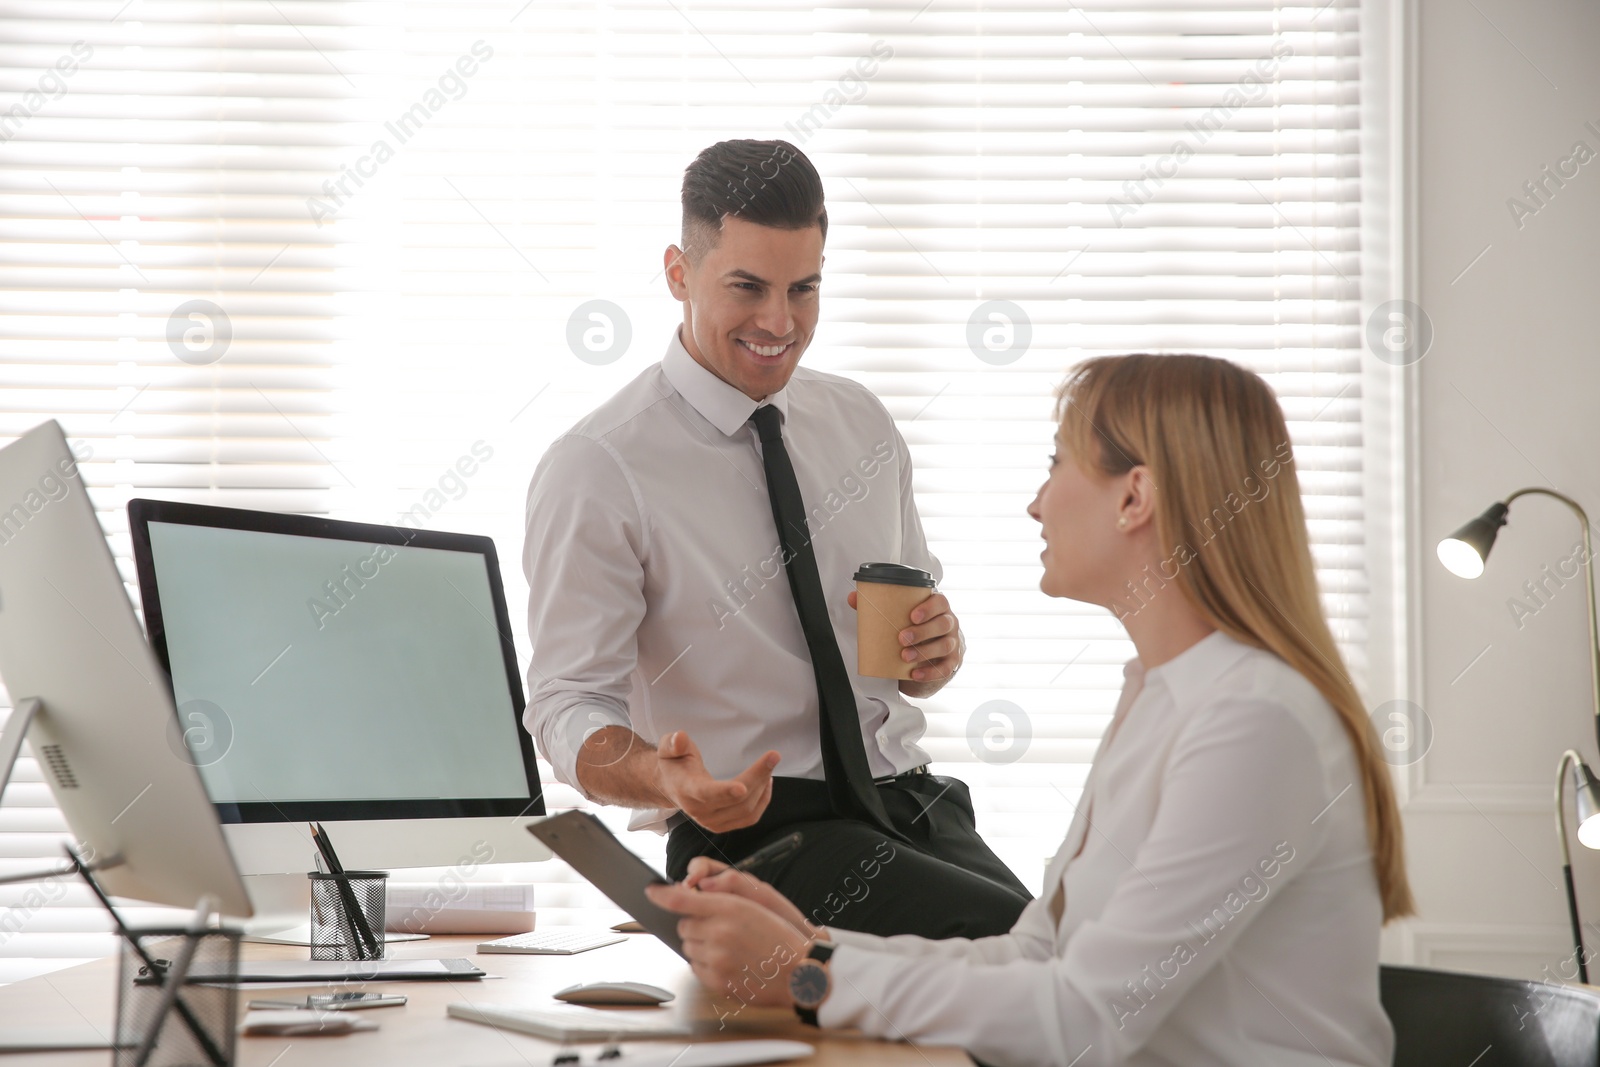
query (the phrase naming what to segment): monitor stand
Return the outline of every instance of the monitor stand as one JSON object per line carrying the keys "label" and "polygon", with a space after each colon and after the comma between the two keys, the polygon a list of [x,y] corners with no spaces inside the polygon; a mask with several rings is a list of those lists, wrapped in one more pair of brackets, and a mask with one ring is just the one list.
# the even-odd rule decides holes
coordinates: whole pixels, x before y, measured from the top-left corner
{"label": "monitor stand", "polygon": [[[91,1023],[78,1026],[39,1028],[6,1028],[0,1035],[0,1054],[20,1053],[105,1050],[120,1048],[108,1035]],[[0,735],[0,799],[2,799],[20,755],[22,745],[33,722],[45,712],[43,702],[36,697],[16,701]],[[94,880],[90,865],[84,865],[69,849],[70,863],[56,868],[8,875],[0,879],[0,885],[52,879],[78,874],[92,885],[103,904],[107,899]],[[121,861],[113,857],[99,866],[110,866]],[[114,910],[111,917],[121,926]]]}
{"label": "monitor stand", "polygon": [[19,758],[21,747],[33,721],[43,710],[43,702],[37,698],[26,698],[16,702],[6,722],[4,729],[0,731],[0,797],[2,797]]}
{"label": "monitor stand", "polygon": [[[309,909],[309,881],[305,874],[247,876],[246,885],[257,915],[241,924],[245,931],[244,941],[310,946]],[[19,756],[22,744],[34,719],[44,712],[44,705],[37,697],[17,701],[0,734],[0,799],[3,795]],[[29,881],[48,876],[74,873],[71,866],[53,871],[41,872],[5,879],[9,881]],[[384,932],[385,943],[427,939],[427,934]]]}
{"label": "monitor stand", "polygon": [[[246,875],[244,881],[255,911],[253,918],[241,921],[233,920],[244,928],[244,941],[305,946],[311,945],[309,919],[310,895],[309,880],[306,874],[280,874],[276,875]],[[385,931],[383,937],[386,943],[422,940],[429,936],[425,934]]]}

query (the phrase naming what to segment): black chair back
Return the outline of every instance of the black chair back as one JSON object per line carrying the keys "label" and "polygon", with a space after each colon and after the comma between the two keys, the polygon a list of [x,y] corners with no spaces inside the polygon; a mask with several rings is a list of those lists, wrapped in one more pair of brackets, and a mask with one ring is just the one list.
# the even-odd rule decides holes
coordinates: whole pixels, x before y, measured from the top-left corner
{"label": "black chair back", "polygon": [[1395,1067],[1594,1067],[1600,1064],[1600,998],[1582,989],[1549,983],[1406,967],[1383,966],[1380,974],[1381,999],[1396,1031]]}

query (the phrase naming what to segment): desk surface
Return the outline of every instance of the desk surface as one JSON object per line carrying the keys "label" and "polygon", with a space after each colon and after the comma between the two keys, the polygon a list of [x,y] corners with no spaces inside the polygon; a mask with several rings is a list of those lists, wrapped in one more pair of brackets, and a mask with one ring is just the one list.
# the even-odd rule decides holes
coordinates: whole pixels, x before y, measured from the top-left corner
{"label": "desk surface", "polygon": [[[691,1023],[699,1040],[770,1038],[798,1039],[816,1045],[817,1055],[797,1063],[815,1065],[902,1064],[932,1067],[971,1065],[961,1050],[884,1043],[848,1033],[822,1032],[804,1026],[787,1010],[753,1008],[713,998],[700,986],[684,962],[652,936],[640,934],[618,944],[567,957],[496,954],[477,956],[475,944],[491,936],[442,937],[388,946],[394,958],[472,957],[492,978],[477,981],[373,983],[349,988],[402,992],[410,998],[404,1007],[369,1009],[361,1015],[380,1024],[379,1030],[329,1037],[239,1037],[239,1067],[316,1067],[321,1064],[450,1067],[525,1067],[548,1063],[560,1046],[536,1038],[445,1017],[446,1005],[455,1001],[556,1006],[552,992],[578,982],[621,979],[650,982],[678,993],[669,1005],[676,1018]],[[0,988],[0,1031],[53,1026],[82,1027],[86,1022],[109,1033],[114,999],[115,961],[113,957]],[[106,1067],[108,1051],[3,1056],[2,1067]],[[246,944],[243,953],[250,959],[304,959],[305,948]],[[261,1000],[295,996],[295,990],[271,989],[252,994]],[[630,1047],[667,1046],[664,1042],[629,1042]],[[240,1010],[252,995],[248,989],[240,991]]]}

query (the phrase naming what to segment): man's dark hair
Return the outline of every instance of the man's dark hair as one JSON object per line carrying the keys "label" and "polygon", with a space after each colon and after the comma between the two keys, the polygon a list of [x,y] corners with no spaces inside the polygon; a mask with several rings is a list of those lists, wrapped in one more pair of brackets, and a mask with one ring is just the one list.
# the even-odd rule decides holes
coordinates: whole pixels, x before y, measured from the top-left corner
{"label": "man's dark hair", "polygon": [[731,215],[762,226],[791,230],[818,226],[826,238],[827,220],[822,183],[813,165],[797,147],[783,140],[738,139],[719,142],[703,150],[685,171],[682,189],[682,248],[692,260],[716,245],[724,217]]}

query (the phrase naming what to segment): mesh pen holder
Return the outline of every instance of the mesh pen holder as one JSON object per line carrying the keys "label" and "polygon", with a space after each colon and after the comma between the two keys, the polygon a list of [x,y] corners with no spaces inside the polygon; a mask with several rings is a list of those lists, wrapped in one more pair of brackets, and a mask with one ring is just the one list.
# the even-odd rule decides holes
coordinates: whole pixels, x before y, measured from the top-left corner
{"label": "mesh pen holder", "polygon": [[[136,1063],[138,1050],[159,1018],[157,1041],[144,1067],[213,1067],[218,1058],[229,1067],[235,1062],[237,991],[229,986],[198,984],[204,980],[231,980],[237,977],[241,931],[234,928],[209,929],[195,935],[178,926],[131,930],[145,952],[158,963],[159,974],[153,972],[125,939],[120,950],[116,1022],[118,1038],[112,1061],[115,1067],[131,1067]],[[160,1015],[171,964],[179,959],[186,939],[196,940],[193,957],[172,1010]],[[204,1034],[217,1058],[208,1053],[193,1028]]]}
{"label": "mesh pen holder", "polygon": [[[342,875],[314,872],[307,874],[311,881],[310,925],[310,959],[315,960],[356,960],[364,958],[385,958],[386,882],[388,871],[349,871]],[[347,885],[376,943],[376,955],[365,955],[359,951],[359,936],[346,907],[341,883]]]}

